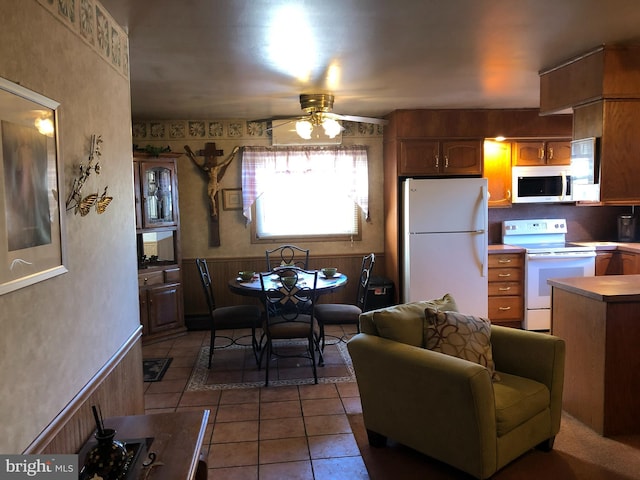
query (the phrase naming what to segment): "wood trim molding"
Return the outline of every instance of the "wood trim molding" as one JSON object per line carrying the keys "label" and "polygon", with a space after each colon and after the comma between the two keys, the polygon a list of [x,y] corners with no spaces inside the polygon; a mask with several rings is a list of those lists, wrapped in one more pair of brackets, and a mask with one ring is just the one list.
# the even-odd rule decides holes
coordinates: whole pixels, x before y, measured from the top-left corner
{"label": "wood trim molding", "polygon": [[139,414],[144,413],[144,405],[142,367],[142,353],[140,343],[143,326],[139,326],[106,363],[72,399],[67,405],[35,439],[22,454],[61,453],[76,453],[95,427],[90,407],[91,402],[100,403],[104,417],[122,415]]}

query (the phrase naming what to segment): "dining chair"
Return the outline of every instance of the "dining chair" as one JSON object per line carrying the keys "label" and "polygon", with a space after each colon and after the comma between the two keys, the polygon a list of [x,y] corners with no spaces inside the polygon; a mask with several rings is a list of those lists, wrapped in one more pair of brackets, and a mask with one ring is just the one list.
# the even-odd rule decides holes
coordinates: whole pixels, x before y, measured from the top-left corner
{"label": "dining chair", "polygon": [[[222,307],[216,307],[212,282],[207,263],[204,258],[197,258],[196,262],[208,307],[210,319],[210,344],[209,351],[208,368],[211,368],[212,360],[215,347],[216,331],[219,325],[232,325],[238,328],[251,328],[252,346],[256,363],[259,363],[259,356],[260,344],[257,340],[256,335],[256,329],[260,324],[262,316],[260,308],[256,305],[238,305]],[[225,338],[231,341],[231,345],[236,342],[230,337],[219,334],[219,338]]]}
{"label": "dining chair", "polygon": [[366,310],[367,294],[372,272],[375,262],[375,253],[363,256],[355,304],[318,304],[315,308],[315,316],[320,326],[321,338],[321,346],[323,351],[325,344],[325,324],[353,324],[357,325],[357,332],[360,333],[359,315]]}
{"label": "dining chair", "polygon": [[265,250],[267,270],[268,272],[275,268],[286,265],[292,265],[301,268],[305,270],[308,269],[309,257],[309,250],[293,245],[282,245],[272,250]]}
{"label": "dining chair", "polygon": [[[313,370],[314,384],[318,383],[316,363],[316,350],[318,354],[318,365],[323,365],[322,353],[320,347],[320,329],[317,321],[314,316],[314,307],[316,299],[317,271],[307,271],[300,268],[287,266],[274,268],[271,272],[259,273],[265,307],[265,316],[263,320],[263,329],[266,339],[264,347],[260,353],[259,368],[262,364],[262,358],[266,356],[265,375],[265,387],[269,384],[270,363],[273,357],[300,357],[310,359]],[[306,352],[301,353],[299,348],[285,342],[296,339],[307,339]]]}

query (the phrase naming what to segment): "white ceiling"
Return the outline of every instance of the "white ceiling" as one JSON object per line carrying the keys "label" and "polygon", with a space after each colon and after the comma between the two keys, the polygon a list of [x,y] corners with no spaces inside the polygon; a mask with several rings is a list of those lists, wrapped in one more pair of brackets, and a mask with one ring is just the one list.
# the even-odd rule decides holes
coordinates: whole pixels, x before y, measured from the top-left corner
{"label": "white ceiling", "polygon": [[[322,0],[99,0],[129,34],[133,119],[211,119],[234,118],[250,119],[300,114],[299,93],[332,92],[335,96],[334,112],[351,115],[381,116],[400,108],[509,108],[539,106],[539,72],[603,44],[640,41],[640,1],[631,0]],[[330,71],[338,72],[332,84],[325,78]]]}

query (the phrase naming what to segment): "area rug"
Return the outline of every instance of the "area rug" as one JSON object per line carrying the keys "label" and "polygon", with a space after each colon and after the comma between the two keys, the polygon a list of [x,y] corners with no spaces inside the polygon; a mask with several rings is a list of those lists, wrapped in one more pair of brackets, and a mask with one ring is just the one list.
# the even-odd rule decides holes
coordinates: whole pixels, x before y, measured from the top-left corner
{"label": "area rug", "polygon": [[[208,369],[209,346],[202,347],[185,391],[196,391],[236,389],[263,387],[265,383],[265,358],[262,367],[258,368],[251,346],[234,344],[223,348],[215,348],[212,367]],[[317,366],[318,383],[332,383],[355,382],[355,375],[351,360],[345,343],[341,341],[326,345],[324,352],[324,366]],[[312,366],[309,358],[279,358],[271,360],[269,386],[302,385],[314,383]],[[301,353],[306,349],[306,341],[281,341],[276,348],[279,353],[287,355]]]}
{"label": "area rug", "polygon": [[144,382],[156,382],[161,381],[164,375],[171,363],[172,359],[170,356],[166,358],[153,358],[143,359],[143,376]]}

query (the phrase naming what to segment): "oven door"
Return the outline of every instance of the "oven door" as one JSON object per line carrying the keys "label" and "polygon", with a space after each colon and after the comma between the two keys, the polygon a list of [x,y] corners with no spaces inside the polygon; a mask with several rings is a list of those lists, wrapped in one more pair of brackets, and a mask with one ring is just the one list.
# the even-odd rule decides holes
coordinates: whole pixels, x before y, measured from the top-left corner
{"label": "oven door", "polygon": [[524,328],[530,330],[550,330],[551,286],[547,284],[547,279],[556,278],[595,276],[595,252],[590,252],[578,252],[547,254],[541,253],[528,253],[525,262],[525,317]]}

